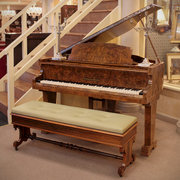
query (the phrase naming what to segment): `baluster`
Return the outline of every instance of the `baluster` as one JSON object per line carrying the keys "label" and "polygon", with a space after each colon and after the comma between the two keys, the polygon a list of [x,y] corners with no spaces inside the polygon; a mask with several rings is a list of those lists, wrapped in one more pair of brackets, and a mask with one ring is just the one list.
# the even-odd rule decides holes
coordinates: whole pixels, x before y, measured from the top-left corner
{"label": "baluster", "polygon": [[[21,17],[21,25],[22,35],[27,29],[27,16],[25,11]],[[22,59],[26,57],[27,55],[27,37],[23,40],[22,45]]]}
{"label": "baluster", "polygon": [[78,0],[78,10],[82,8],[83,2],[83,0]]}
{"label": "baluster", "polygon": [[7,87],[8,91],[8,115],[7,113],[8,119],[8,123],[11,123],[11,116],[10,114],[15,102],[14,99],[14,48],[11,48],[8,53],[7,56],[7,79],[8,85],[7,83],[8,89]]}
{"label": "baluster", "polygon": [[56,38],[56,43],[54,47],[54,58],[59,51],[60,46],[59,48],[58,45],[60,42],[58,42],[59,40],[57,32],[60,25],[61,12],[56,11],[56,13],[54,15],[54,28],[53,26],[54,30],[54,35]]}
{"label": "baluster", "polygon": [[[122,0],[118,0],[118,15],[119,21],[122,17],[122,2],[123,4]],[[117,40],[118,44],[121,44],[121,36],[117,37]]]}

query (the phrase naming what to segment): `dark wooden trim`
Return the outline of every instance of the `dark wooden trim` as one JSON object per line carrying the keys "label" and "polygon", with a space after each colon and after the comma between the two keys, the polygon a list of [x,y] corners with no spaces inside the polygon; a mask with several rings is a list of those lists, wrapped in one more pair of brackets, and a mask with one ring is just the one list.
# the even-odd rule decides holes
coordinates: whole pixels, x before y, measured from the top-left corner
{"label": "dark wooden trim", "polygon": [[127,131],[122,135],[121,134],[113,133],[106,131],[104,131],[93,129],[82,127],[77,126],[68,124],[45,120],[32,117],[19,115],[15,114],[12,114],[12,123],[15,125],[38,129],[44,131],[46,131],[52,133],[63,135],[72,137],[89,141],[91,141],[108,145],[119,147],[123,146],[129,138],[135,136],[137,123],[134,125]]}

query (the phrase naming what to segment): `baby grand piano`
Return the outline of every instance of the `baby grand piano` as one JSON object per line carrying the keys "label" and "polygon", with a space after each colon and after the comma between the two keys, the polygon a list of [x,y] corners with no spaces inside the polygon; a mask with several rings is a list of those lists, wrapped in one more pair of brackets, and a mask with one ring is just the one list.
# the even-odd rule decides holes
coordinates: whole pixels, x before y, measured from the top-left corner
{"label": "baby grand piano", "polygon": [[105,43],[95,42],[98,38],[104,34],[109,34],[112,38],[112,34],[116,34],[113,36],[118,36],[123,33],[124,29],[129,30],[134,27],[141,18],[159,9],[159,6],[154,5],[150,5],[132,14],[94,34],[90,37],[86,38],[61,52],[65,55],[69,55],[67,60],[62,60],[42,59],[40,62],[42,73],[33,80],[33,88],[43,91],[43,97],[45,101],[54,102],[56,101],[56,92],[86,96],[94,98],[137,103],[144,105],[145,109],[145,142],[141,151],[144,156],[149,156],[151,152],[156,146],[156,142],[154,137],[155,131],[156,107],[159,96],[162,90],[164,67],[164,63],[153,60],[150,60],[151,65],[146,67],[138,65],[142,62],[142,59],[131,55],[131,48],[118,45]]}

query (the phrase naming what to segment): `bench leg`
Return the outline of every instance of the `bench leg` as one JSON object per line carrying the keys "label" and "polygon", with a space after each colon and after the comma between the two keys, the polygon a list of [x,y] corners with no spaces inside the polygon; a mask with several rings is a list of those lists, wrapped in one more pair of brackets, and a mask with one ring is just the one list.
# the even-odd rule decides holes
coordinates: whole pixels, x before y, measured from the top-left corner
{"label": "bench leg", "polygon": [[19,131],[19,140],[18,141],[14,141],[13,145],[16,151],[17,149],[18,151],[18,147],[23,141],[27,141],[29,139],[27,138],[33,139],[33,136],[36,136],[34,135],[32,136],[30,132],[30,128],[19,126],[14,125],[15,131],[18,127]]}
{"label": "bench leg", "polygon": [[132,152],[132,147],[135,140],[135,138],[134,138],[130,140],[127,144],[120,148],[120,154],[122,154],[123,158],[121,165],[118,170],[118,173],[120,177],[122,177],[126,168],[129,164],[132,164],[135,159],[135,157]]}

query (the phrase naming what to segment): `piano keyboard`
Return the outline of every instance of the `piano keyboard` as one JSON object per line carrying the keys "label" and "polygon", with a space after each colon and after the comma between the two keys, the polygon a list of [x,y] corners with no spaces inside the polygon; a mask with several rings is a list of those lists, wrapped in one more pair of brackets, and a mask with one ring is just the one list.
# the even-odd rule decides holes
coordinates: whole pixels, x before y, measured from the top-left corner
{"label": "piano keyboard", "polygon": [[90,89],[94,90],[103,91],[113,92],[125,94],[134,95],[143,95],[143,91],[138,89],[130,89],[126,88],[112,87],[108,87],[96,85],[82,84],[78,83],[64,82],[59,81],[45,80],[41,80],[40,83],[44,84],[60,86],[66,87],[70,87],[86,89]]}

